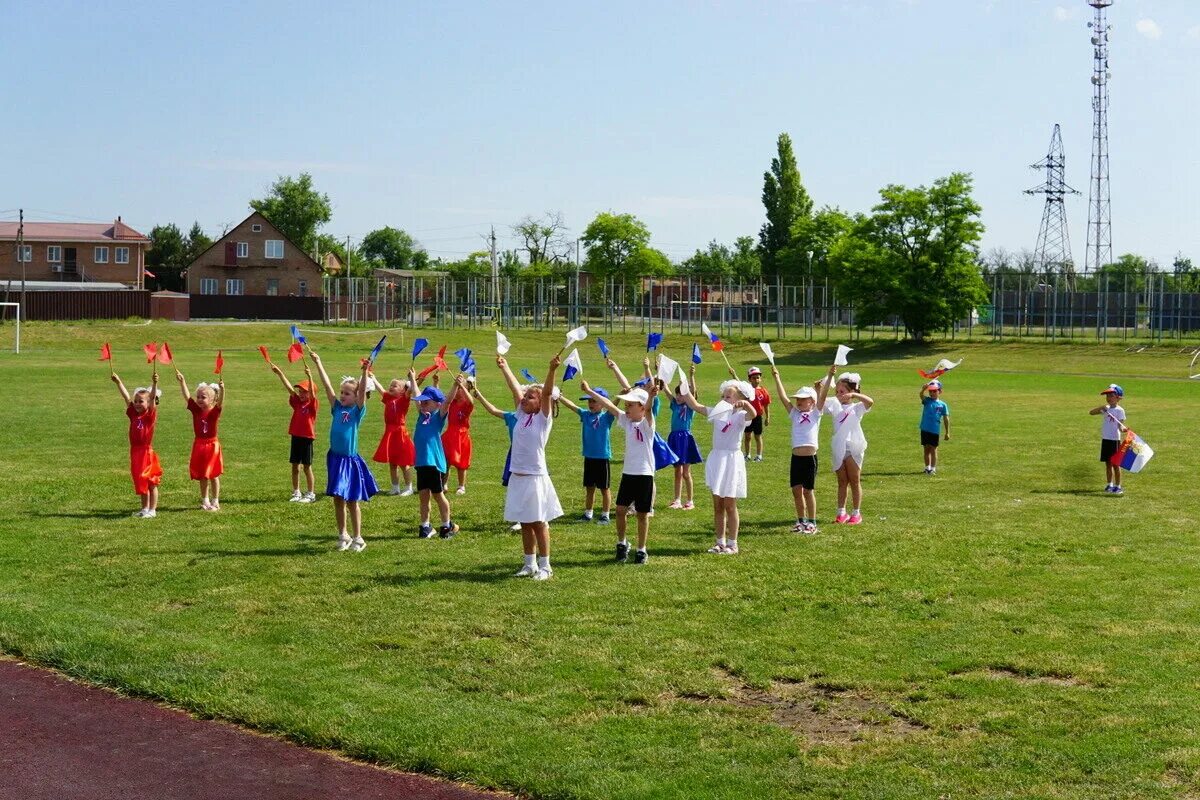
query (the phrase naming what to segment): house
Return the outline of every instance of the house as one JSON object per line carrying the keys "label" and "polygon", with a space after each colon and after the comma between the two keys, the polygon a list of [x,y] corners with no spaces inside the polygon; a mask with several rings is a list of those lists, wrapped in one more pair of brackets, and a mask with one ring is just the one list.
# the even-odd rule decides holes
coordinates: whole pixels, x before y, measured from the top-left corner
{"label": "house", "polygon": [[316,261],[290,240],[261,213],[255,211],[193,261],[187,268],[187,289],[190,295],[232,295],[320,297],[322,293],[322,268]]}
{"label": "house", "polygon": [[321,256],[325,274],[332,276],[339,276],[343,270],[343,265],[337,255],[329,251]]}
{"label": "house", "polygon": [[0,222],[0,280],[15,280],[60,282],[97,282],[118,283],[131,288],[144,289],[145,255],[151,239],[126,224],[119,217],[112,223],[70,223],[25,221],[23,228],[23,251],[18,253],[19,222]]}

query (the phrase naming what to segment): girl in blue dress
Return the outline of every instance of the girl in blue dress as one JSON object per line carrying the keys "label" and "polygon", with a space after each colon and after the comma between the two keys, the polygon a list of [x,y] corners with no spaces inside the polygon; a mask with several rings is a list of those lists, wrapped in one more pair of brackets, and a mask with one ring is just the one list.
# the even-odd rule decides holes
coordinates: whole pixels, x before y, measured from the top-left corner
{"label": "girl in blue dress", "polygon": [[[704,462],[691,430],[695,411],[685,402],[678,383],[670,402],[671,420],[670,431],[667,441],[668,447],[678,457],[678,461],[674,466],[674,499],[668,508],[690,510],[694,509],[693,479],[690,465]],[[692,392],[696,392],[695,377],[695,364],[691,364],[688,381]]]}

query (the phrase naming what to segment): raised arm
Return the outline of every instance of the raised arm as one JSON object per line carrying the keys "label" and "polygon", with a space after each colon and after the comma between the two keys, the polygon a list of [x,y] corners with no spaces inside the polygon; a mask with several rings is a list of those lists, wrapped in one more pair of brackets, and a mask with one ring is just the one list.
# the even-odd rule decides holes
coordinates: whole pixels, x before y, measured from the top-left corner
{"label": "raised arm", "polygon": [[159,375],[157,370],[157,366],[155,366],[152,372],[151,393],[149,404],[152,407],[158,404],[158,393]]}
{"label": "raised arm", "polygon": [[[284,387],[290,395],[295,395],[296,391],[287,378],[284,372],[278,365],[271,363],[270,367],[272,371],[280,380]],[[306,368],[306,375],[307,373],[307,366]]]}
{"label": "raised arm", "polygon": [[125,405],[128,406],[131,401],[131,396],[119,376],[114,372],[111,376],[111,380],[115,383]]}
{"label": "raised arm", "polygon": [[[653,374],[651,370],[651,364],[649,356],[643,358],[643,373],[642,378],[647,379],[652,378]],[[657,360],[657,353],[656,355],[656,362]]]}
{"label": "raised arm", "polygon": [[575,412],[579,412],[582,408],[567,397],[565,393],[560,393],[559,402]]}
{"label": "raised arm", "polygon": [[790,404],[789,399],[779,371],[773,364],[771,370],[773,376],[778,398],[781,404],[788,407]]}
{"label": "raised arm", "polygon": [[607,411],[615,416],[619,416],[620,410],[610,399],[602,396],[593,391],[586,380],[581,380],[581,389],[590,397],[603,407]]}
{"label": "raised arm", "polygon": [[826,377],[817,381],[816,386],[818,393],[818,397],[817,408],[823,411],[828,395],[829,390],[833,383],[833,380],[836,373],[836,365],[831,365]]}
{"label": "raised arm", "polygon": [[693,394],[689,392],[688,394],[683,395],[683,399],[686,405],[702,416],[707,417],[707,407],[705,406],[696,399]]}
{"label": "raised arm", "polygon": [[656,419],[653,410],[653,404],[658,392],[659,381],[653,378],[649,384],[647,402],[646,408],[648,412],[646,416],[649,418],[652,428],[656,426]]}
{"label": "raised arm", "polygon": [[547,376],[542,389],[542,396],[545,401],[541,406],[541,411],[545,416],[550,417],[553,412],[553,392],[555,380],[555,374],[561,363],[561,357],[556,354],[550,361]]}
{"label": "raised arm", "polygon": [[364,360],[361,366],[361,372],[356,389],[356,406],[360,408],[365,407],[367,393],[368,379],[370,369],[370,365],[368,361]]}
{"label": "raised arm", "polygon": [[320,357],[316,352],[309,348],[308,353],[316,367],[320,381],[326,393],[328,402],[332,406],[336,403],[338,399],[326,370]]}
{"label": "raised arm", "polygon": [[697,392],[695,375],[696,373],[696,364],[692,363],[689,369],[688,380],[691,391],[693,394]]}
{"label": "raised arm", "polygon": [[606,365],[613,373],[622,392],[628,392],[632,387],[619,367],[613,359],[609,358],[606,361]]}
{"label": "raised arm", "polygon": [[870,409],[874,403],[873,399],[867,395],[855,392],[850,394],[849,397],[852,400],[857,400],[863,404],[866,409]]}
{"label": "raised arm", "polygon": [[192,396],[186,382],[185,378],[181,372],[176,367],[175,376],[177,381],[183,398],[186,402],[191,400]]}
{"label": "raised arm", "polygon": [[218,377],[217,390],[215,400],[215,407],[220,408],[222,407],[226,396],[225,386],[223,382],[223,376],[219,375]]}
{"label": "raised arm", "polygon": [[739,408],[745,411],[746,415],[747,421],[751,421],[756,418],[757,414],[752,403],[747,400],[740,400],[734,406],[735,410]]}
{"label": "raised arm", "polygon": [[501,419],[504,419],[504,411],[498,408],[485,397],[482,395],[477,386],[472,386],[471,391],[475,398],[488,414]]}
{"label": "raised arm", "polygon": [[508,364],[507,360],[502,356],[497,356],[496,362],[504,378],[506,383],[512,394],[514,406],[520,404],[521,396],[520,385]]}

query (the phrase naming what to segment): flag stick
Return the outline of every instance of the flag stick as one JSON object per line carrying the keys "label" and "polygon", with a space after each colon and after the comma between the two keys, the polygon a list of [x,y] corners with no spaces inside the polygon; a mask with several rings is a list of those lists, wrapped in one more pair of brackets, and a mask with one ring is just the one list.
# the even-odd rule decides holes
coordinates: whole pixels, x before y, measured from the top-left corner
{"label": "flag stick", "polygon": [[733,371],[733,369],[723,349],[719,351],[722,356],[725,362],[728,369]]}

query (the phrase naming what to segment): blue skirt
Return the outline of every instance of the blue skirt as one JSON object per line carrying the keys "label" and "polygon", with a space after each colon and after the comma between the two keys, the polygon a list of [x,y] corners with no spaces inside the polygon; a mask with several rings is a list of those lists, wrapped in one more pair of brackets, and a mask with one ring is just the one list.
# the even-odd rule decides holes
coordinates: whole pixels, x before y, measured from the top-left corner
{"label": "blue skirt", "polygon": [[670,432],[667,442],[669,447],[679,458],[681,464],[701,464],[703,460],[694,437],[690,431],[680,430]]}
{"label": "blue skirt", "polygon": [[359,455],[343,455],[328,451],[327,456],[327,483],[325,494],[350,502],[367,501],[374,495],[380,493],[377,484],[365,460]]}
{"label": "blue skirt", "polygon": [[655,471],[659,470],[677,463],[680,459],[659,433],[654,433],[653,447],[653,451],[655,462]]}

